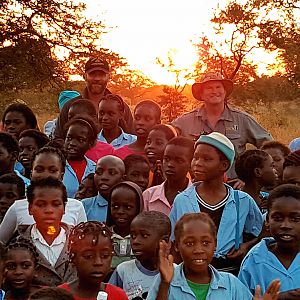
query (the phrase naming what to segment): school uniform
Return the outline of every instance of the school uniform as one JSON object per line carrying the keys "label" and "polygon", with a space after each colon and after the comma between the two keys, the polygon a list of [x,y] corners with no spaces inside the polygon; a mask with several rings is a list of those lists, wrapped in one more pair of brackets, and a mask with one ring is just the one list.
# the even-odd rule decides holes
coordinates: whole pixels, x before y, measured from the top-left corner
{"label": "school uniform", "polygon": [[93,221],[106,222],[108,206],[108,202],[107,201],[103,196],[98,193],[98,195],[93,197],[87,198],[86,198],[81,201],[84,207],[88,221]]}
{"label": "school uniform", "polygon": [[[228,190],[228,198],[225,204],[217,234],[217,247],[215,253],[215,257],[225,257],[228,252],[237,244],[240,245],[243,241],[243,233],[248,233],[257,236],[260,234],[263,224],[263,217],[255,201],[247,193],[240,191],[234,191],[229,185],[225,184]],[[169,216],[171,221],[172,227],[171,239],[174,240],[174,228],[177,221],[186,213],[193,213],[200,212],[199,200],[197,196],[196,187],[199,183],[194,183],[194,184],[178,195],[176,197],[171,212]],[[237,205],[234,193],[237,193],[238,197],[238,205]]]}
{"label": "school uniform", "polygon": [[29,179],[22,175],[19,171],[15,170],[14,169],[14,173],[22,179],[25,185],[25,189],[26,188],[30,185],[30,179]]}
{"label": "school uniform", "polygon": [[[121,134],[109,144],[113,146],[115,150],[116,149],[119,148],[123,146],[131,144],[137,140],[137,136],[132,134],[125,133],[122,128],[118,127],[121,129]],[[102,129],[98,135],[98,141],[108,143],[104,136],[103,135],[103,131]]]}
{"label": "school uniform", "polygon": [[[218,300],[222,299],[235,300],[249,300],[253,298],[250,292],[236,277],[229,273],[224,272],[220,272],[210,265],[210,268],[212,276],[207,295],[205,300]],[[188,284],[188,283],[183,270],[183,263],[182,263],[174,268],[174,275],[169,287],[168,300],[196,300],[197,298]],[[155,300],[157,296],[158,291],[161,280],[160,276],[155,279],[154,283],[151,288],[146,299],[149,300]]]}
{"label": "school uniform", "polygon": [[280,279],[280,291],[283,292],[295,289],[300,288],[300,251],[297,255],[288,269],[286,269],[275,255],[268,249],[268,245],[275,243],[274,238],[269,237],[263,239],[248,252],[243,261],[240,270],[238,278],[249,288],[252,293],[254,293],[256,285],[260,285],[263,294],[274,279]]}
{"label": "school uniform", "polygon": [[[66,187],[68,197],[73,198],[74,198],[80,184],[80,183],[75,172],[72,168],[68,161],[66,161],[65,174],[64,172],[63,182]],[[86,161],[86,167],[82,178],[84,178],[91,173],[95,173],[96,163],[86,157],[84,157]]]}
{"label": "school uniform", "polygon": [[5,298],[4,299],[5,296],[5,292],[4,291],[0,289],[0,300],[4,300]]}
{"label": "school uniform", "polygon": [[[22,229],[25,231],[19,232],[21,236],[31,241],[35,245],[37,245],[38,259],[38,263],[35,272],[35,277],[32,283],[45,286],[56,286],[65,282],[73,281],[77,276],[76,268],[69,262],[68,247],[68,239],[71,227],[63,223],[62,222],[61,226],[65,231],[65,242],[63,242],[63,246],[61,251],[54,263],[51,260],[50,263],[47,259],[46,251],[41,249],[40,245],[41,241],[40,237],[37,237],[35,228],[34,224]],[[62,242],[62,237],[59,237],[59,241],[57,240],[57,244]],[[37,244],[36,239],[40,240]]]}

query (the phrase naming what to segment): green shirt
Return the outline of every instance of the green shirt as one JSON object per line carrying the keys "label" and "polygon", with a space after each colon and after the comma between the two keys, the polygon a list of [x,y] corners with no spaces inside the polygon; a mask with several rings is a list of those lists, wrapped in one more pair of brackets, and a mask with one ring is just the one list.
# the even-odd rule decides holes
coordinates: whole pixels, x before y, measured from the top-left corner
{"label": "green shirt", "polygon": [[209,290],[210,284],[198,284],[191,281],[187,280],[187,282],[189,286],[195,295],[197,300],[205,300]]}

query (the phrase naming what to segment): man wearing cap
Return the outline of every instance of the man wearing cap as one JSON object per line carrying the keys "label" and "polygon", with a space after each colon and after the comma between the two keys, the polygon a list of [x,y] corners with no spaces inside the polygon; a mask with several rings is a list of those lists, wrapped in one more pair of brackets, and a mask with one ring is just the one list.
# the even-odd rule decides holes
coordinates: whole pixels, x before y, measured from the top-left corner
{"label": "man wearing cap", "polygon": [[[92,102],[95,106],[95,107],[98,112],[98,105],[101,98],[106,95],[112,93],[106,88],[110,78],[110,69],[108,64],[106,60],[102,58],[90,58],[87,62],[85,66],[85,70],[84,79],[86,83],[86,86],[81,96],[79,96],[67,102],[63,107],[58,117],[55,132],[54,134],[56,138],[63,138],[63,133],[64,127],[68,119],[68,112],[70,107],[73,102],[79,99],[85,99]],[[132,114],[128,105],[124,101],[125,109],[124,116],[124,120],[127,126],[128,133],[133,133],[133,119]]]}
{"label": "man wearing cap", "polygon": [[[173,121],[172,124],[180,130],[181,134],[190,138],[196,141],[200,135],[210,133],[214,131],[222,133],[229,138],[234,145],[237,154],[242,153],[246,148],[246,144],[249,143],[259,148],[263,142],[268,140],[272,140],[272,136],[249,114],[228,106],[227,100],[233,89],[233,82],[228,79],[224,79],[220,73],[208,72],[203,77],[201,81],[193,84],[192,89],[193,96],[198,100],[203,101],[203,105],[195,110],[184,114]],[[227,174],[229,178],[236,178],[234,168],[231,168]]]}

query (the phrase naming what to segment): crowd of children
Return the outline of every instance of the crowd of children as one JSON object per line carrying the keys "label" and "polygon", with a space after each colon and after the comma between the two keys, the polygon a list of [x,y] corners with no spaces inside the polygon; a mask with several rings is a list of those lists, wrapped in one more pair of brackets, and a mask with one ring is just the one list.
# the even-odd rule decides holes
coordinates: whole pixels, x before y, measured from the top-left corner
{"label": "crowd of children", "polygon": [[[30,108],[23,104],[11,104],[4,110],[0,135],[0,300],[55,299],[87,300],[192,299],[200,300],[221,299],[289,300],[300,298],[300,150],[291,152],[288,147],[277,141],[265,142],[260,149],[247,150],[238,156],[230,139],[218,132],[203,134],[195,141],[183,136],[170,124],[161,124],[161,108],[154,100],[141,100],[133,110],[134,135],[127,127],[124,117],[126,106],[121,97],[107,93],[100,99],[97,107],[86,99],[80,98],[70,103],[62,138],[54,138],[55,120],[48,122],[43,134],[39,128],[36,116]],[[59,98],[60,109],[71,99],[80,95],[77,91],[63,91]],[[240,189],[233,189],[225,173],[234,167],[239,180]]]}

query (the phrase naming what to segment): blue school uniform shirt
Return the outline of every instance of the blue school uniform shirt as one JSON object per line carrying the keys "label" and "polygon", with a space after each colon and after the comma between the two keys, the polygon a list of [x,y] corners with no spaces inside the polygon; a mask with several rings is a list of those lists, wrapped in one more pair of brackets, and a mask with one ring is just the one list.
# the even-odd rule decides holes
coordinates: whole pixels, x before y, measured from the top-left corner
{"label": "blue school uniform shirt", "polygon": [[26,188],[30,185],[30,179],[29,179],[22,175],[19,171],[15,170],[14,169],[15,174],[20,177],[23,181],[25,185],[25,189]]}
{"label": "blue school uniform shirt", "polygon": [[5,298],[4,299],[5,293],[4,291],[0,289],[0,300],[4,300]]}
{"label": "blue school uniform shirt", "polygon": [[86,198],[81,201],[84,207],[88,221],[93,221],[106,222],[107,216],[108,203],[106,199],[101,195],[98,192],[98,195],[94,197]]}
{"label": "blue school uniform shirt", "polygon": [[[237,225],[237,216],[236,201],[234,197],[234,190],[229,185],[225,184],[228,189],[229,193],[228,199],[225,205],[220,222],[217,235],[217,247],[215,253],[215,257],[225,257],[228,252],[235,246],[235,240]],[[238,244],[243,243],[243,232],[252,234],[257,237],[260,233],[263,225],[263,217],[254,199],[246,193],[241,191],[235,191],[238,193],[239,203],[239,239]],[[171,239],[174,240],[174,228],[176,223],[180,218],[180,217],[186,213],[191,213],[200,212],[200,209],[197,198],[196,186],[200,183],[194,183],[194,184],[178,195],[176,197],[169,216],[171,221],[172,227]]]}
{"label": "blue school uniform shirt", "polygon": [[281,284],[280,289],[281,292],[300,288],[300,254],[299,252],[288,269],[286,269],[274,254],[268,250],[268,245],[275,242],[274,238],[265,238],[251,249],[245,257],[242,263],[238,277],[250,290],[253,294],[258,283],[261,287],[263,294],[274,279],[279,279]]}
{"label": "blue school uniform shirt", "polygon": [[[252,299],[252,296],[250,292],[247,287],[242,284],[235,276],[229,273],[224,272],[220,272],[210,265],[210,268],[212,276],[206,300],[219,300],[223,299],[238,300],[243,300]],[[182,263],[174,268],[174,275],[169,288],[168,300],[197,300],[195,295],[189,286],[183,270],[183,263]],[[160,281],[161,281],[160,276],[158,276],[151,287],[151,288],[146,299],[149,300],[155,300],[159,289]]]}
{"label": "blue school uniform shirt", "polygon": [[[120,128],[121,130],[121,134],[109,144],[115,148],[113,149],[117,149],[123,146],[131,144],[137,140],[137,136],[135,135],[129,134],[124,132],[122,128]],[[103,131],[102,129],[98,135],[98,140],[102,142],[108,143],[104,136],[103,135]]]}
{"label": "blue school uniform shirt", "polygon": [[[70,164],[66,160],[65,174],[64,172],[63,182],[66,187],[67,191],[67,194],[69,198],[74,198],[80,184],[78,180],[75,172],[72,168]],[[85,178],[88,174],[93,173],[95,172],[96,164],[85,156],[84,157],[87,163],[84,173],[83,177],[81,178]]]}

